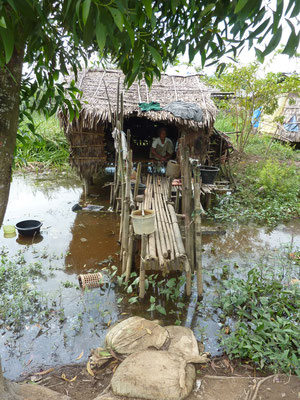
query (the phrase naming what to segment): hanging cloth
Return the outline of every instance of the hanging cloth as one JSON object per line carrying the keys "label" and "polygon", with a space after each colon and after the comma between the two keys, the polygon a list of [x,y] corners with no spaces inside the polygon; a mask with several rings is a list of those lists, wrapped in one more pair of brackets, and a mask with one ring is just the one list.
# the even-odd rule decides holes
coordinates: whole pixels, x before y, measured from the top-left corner
{"label": "hanging cloth", "polygon": [[112,133],[112,136],[114,140],[114,146],[116,151],[119,151],[119,145],[121,142],[121,148],[120,150],[122,154],[124,161],[127,157],[128,151],[127,146],[127,142],[125,133],[122,131],[120,131],[116,128],[115,127]]}

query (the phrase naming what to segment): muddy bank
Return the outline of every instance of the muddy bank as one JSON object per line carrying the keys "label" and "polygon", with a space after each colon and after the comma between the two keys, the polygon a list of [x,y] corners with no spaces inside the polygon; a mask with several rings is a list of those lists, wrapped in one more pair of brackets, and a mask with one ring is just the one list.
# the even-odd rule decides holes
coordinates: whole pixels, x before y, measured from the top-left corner
{"label": "muddy bank", "polygon": [[[91,348],[101,345],[108,327],[118,320],[130,315],[139,315],[148,318],[160,318],[166,324],[173,324],[177,321],[184,325],[192,328],[198,340],[202,340],[206,350],[215,355],[219,354],[218,333],[220,328],[219,311],[211,305],[217,294],[217,284],[222,278],[224,264],[236,274],[242,275],[255,262],[266,263],[275,267],[289,269],[289,274],[293,276],[294,270],[288,267],[288,260],[286,256],[292,248],[300,247],[300,225],[298,220],[286,225],[282,225],[270,232],[267,228],[251,226],[227,226],[221,228],[227,232],[203,235],[204,297],[201,303],[197,302],[195,281],[191,298],[185,298],[182,288],[181,302],[185,305],[180,311],[171,303],[159,298],[159,288],[150,286],[144,301],[129,303],[136,294],[136,288],[127,292],[115,282],[111,282],[110,275],[114,271],[108,268],[113,265],[118,265],[118,241],[119,218],[114,213],[102,212],[72,212],[71,208],[75,203],[84,202],[82,184],[77,178],[69,174],[57,175],[46,174],[38,175],[29,174],[15,176],[12,183],[11,194],[4,224],[13,224],[24,219],[37,219],[43,222],[41,236],[33,242],[16,237],[9,239],[4,238],[2,228],[0,234],[0,246],[4,252],[8,252],[11,260],[19,251],[27,263],[40,263],[44,275],[34,280],[33,287],[45,293],[50,311],[49,318],[42,323],[25,321],[19,331],[15,332],[12,326],[0,321],[0,352],[6,377],[16,379],[40,368],[74,363],[79,354],[83,353],[81,361],[86,360]],[[77,275],[82,272],[99,271],[107,267],[103,272],[105,284],[102,288],[83,292],[78,288]],[[102,189],[88,200],[89,204],[108,206],[108,193]],[[150,296],[154,296],[166,309],[167,315],[163,315],[156,310],[149,312]],[[211,228],[207,224],[206,231]]]}

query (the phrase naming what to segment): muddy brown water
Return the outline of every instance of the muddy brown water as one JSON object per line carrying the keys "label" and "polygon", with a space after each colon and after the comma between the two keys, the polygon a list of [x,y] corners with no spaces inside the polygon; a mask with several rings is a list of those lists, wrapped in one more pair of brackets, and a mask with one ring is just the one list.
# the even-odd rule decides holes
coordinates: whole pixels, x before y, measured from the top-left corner
{"label": "muddy brown water", "polygon": [[[41,279],[34,284],[52,299],[61,313],[50,318],[44,325],[26,323],[18,334],[0,324],[0,353],[5,376],[11,379],[19,379],[32,372],[58,365],[80,362],[87,359],[90,349],[102,345],[108,327],[119,319],[132,315],[162,319],[165,324],[173,324],[178,317],[169,303],[161,300],[167,311],[167,317],[156,312],[149,312],[149,295],[156,295],[149,290],[145,300],[131,305],[127,302],[135,293],[128,295],[123,288],[113,284],[104,270],[103,275],[106,283],[102,289],[95,289],[85,292],[79,291],[77,276],[81,273],[99,271],[104,268],[119,263],[119,243],[118,245],[119,216],[114,213],[82,211],[75,213],[71,210],[74,204],[84,202],[82,183],[72,173],[43,173],[38,175],[32,174],[16,174],[13,180],[4,225],[14,225],[23,219],[36,219],[43,222],[41,234],[33,240],[20,237],[5,238],[1,227],[0,236],[0,247],[6,249],[11,257],[21,250],[27,262],[40,261],[47,276],[47,280]],[[225,232],[211,233],[211,230],[216,228],[214,224],[207,224],[203,237],[204,297],[201,303],[197,303],[196,284],[194,280],[192,296],[188,299],[183,296],[182,299],[186,304],[180,316],[181,324],[192,328],[198,340],[203,340],[206,350],[215,355],[221,352],[218,342],[218,334],[220,329],[219,314],[211,305],[217,294],[215,283],[221,279],[223,266],[227,265],[238,274],[244,274],[255,262],[259,261],[285,268],[284,262],[279,263],[280,253],[285,248],[291,250],[300,247],[300,225],[298,220],[285,225],[281,225],[271,231],[267,228],[251,226],[220,227]],[[101,188],[94,196],[87,199],[88,204],[101,205],[108,209],[108,190]],[[289,271],[292,277],[296,277],[297,271]],[[82,359],[75,360],[83,352]]]}

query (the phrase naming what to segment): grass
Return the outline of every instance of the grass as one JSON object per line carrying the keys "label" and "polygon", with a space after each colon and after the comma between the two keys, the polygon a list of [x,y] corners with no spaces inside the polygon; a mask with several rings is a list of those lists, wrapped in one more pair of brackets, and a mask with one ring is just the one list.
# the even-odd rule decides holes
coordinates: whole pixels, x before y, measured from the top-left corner
{"label": "grass", "polygon": [[23,123],[19,128],[17,139],[15,154],[15,165],[18,167],[23,167],[30,163],[41,163],[46,167],[68,167],[69,151],[69,146],[63,132],[60,128],[57,118],[54,116],[48,119],[35,114],[34,119],[35,130],[28,121]]}
{"label": "grass", "polygon": [[295,146],[291,146],[290,144],[274,140],[270,136],[258,134],[253,136],[252,136],[247,147],[245,149],[245,153],[248,155],[271,158],[282,161],[290,160],[293,161],[300,161],[300,150],[296,150]]}

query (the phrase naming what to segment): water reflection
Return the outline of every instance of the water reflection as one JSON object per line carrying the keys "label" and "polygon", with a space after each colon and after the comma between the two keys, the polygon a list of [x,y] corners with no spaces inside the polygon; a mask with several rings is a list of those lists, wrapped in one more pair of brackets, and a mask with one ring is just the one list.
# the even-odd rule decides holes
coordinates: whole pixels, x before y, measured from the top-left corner
{"label": "water reflection", "polygon": [[32,237],[26,237],[21,235],[20,234],[16,240],[17,243],[21,245],[29,246],[35,244],[37,244],[43,241],[44,237],[40,234],[39,234]]}
{"label": "water reflection", "polygon": [[65,258],[66,272],[70,274],[74,273],[78,274],[93,269],[99,269],[99,263],[106,259],[110,259],[117,262],[117,257],[120,247],[117,241],[119,233],[119,215],[112,213],[99,212],[79,211],[76,216],[74,223],[71,228],[71,233],[72,237]]}

